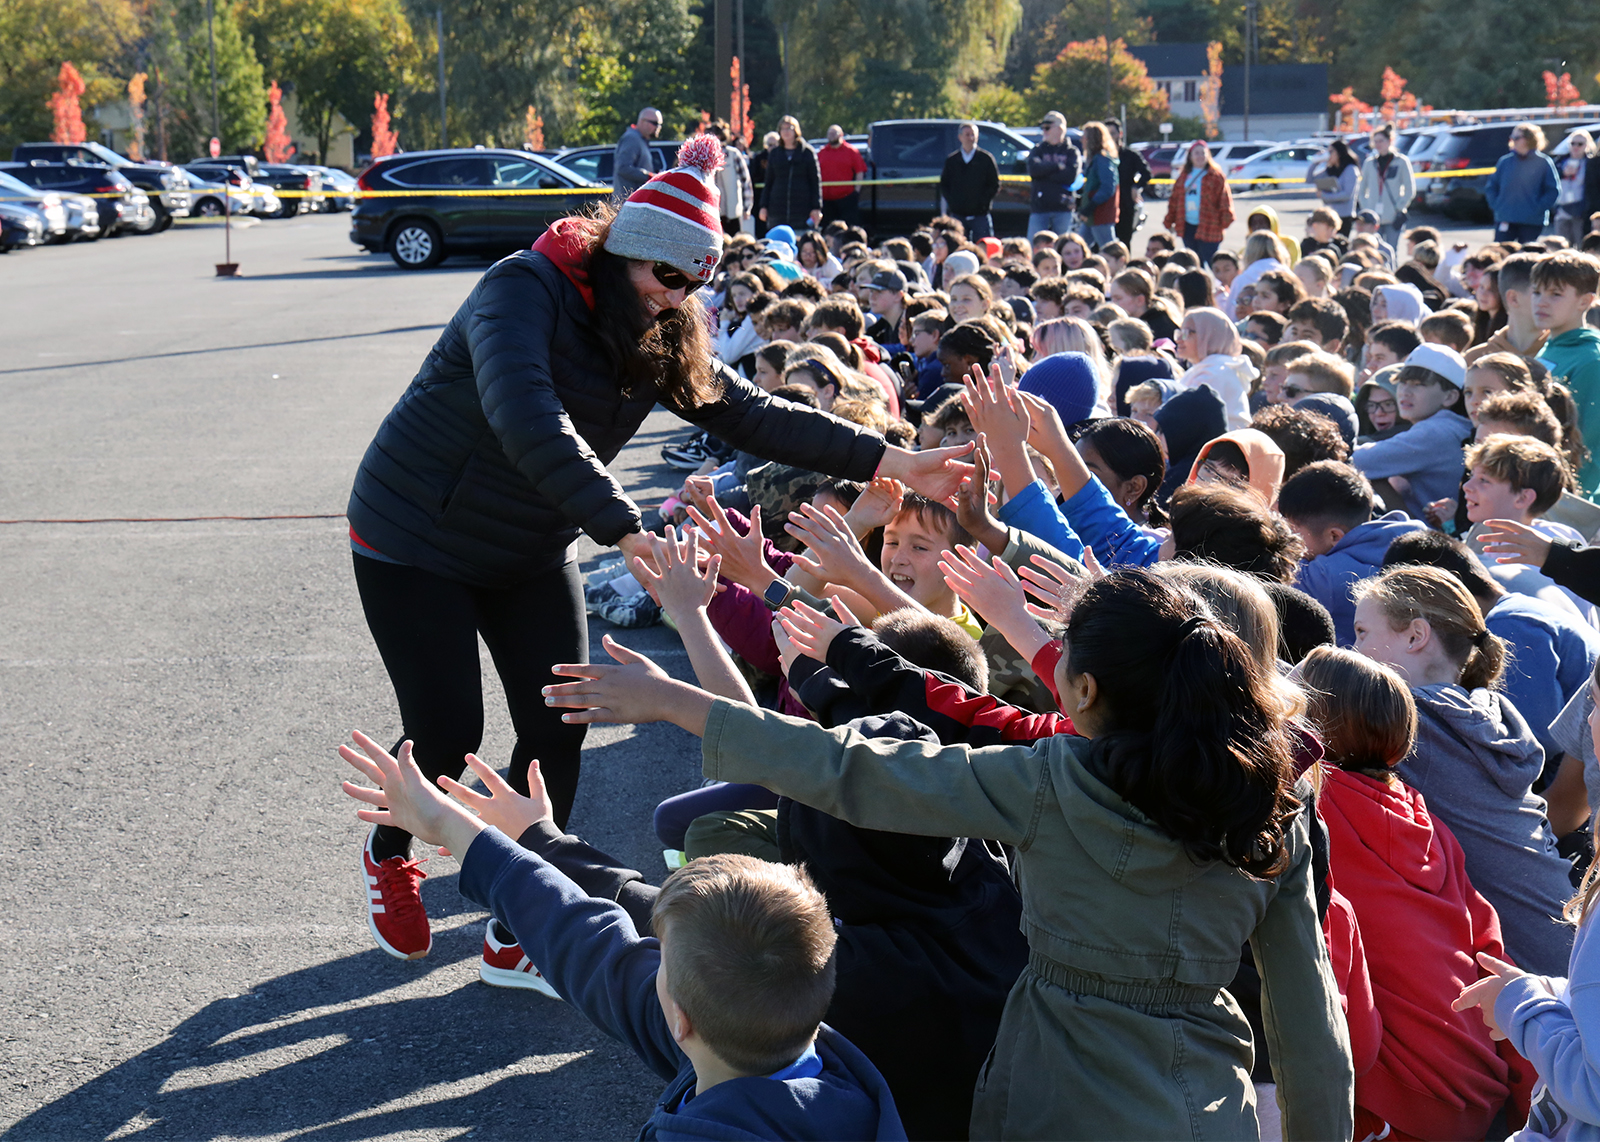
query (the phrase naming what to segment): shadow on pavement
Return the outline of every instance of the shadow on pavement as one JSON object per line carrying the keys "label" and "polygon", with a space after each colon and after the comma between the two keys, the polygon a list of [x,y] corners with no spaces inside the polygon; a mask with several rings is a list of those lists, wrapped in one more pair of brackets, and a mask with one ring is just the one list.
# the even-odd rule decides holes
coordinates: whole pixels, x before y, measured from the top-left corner
{"label": "shadow on pavement", "polygon": [[[633,1135],[649,1113],[662,1084],[621,1045],[605,1037],[568,1005],[531,993],[490,988],[477,981],[475,963],[482,946],[482,924],[471,922],[436,935],[430,956],[422,961],[400,962],[374,949],[268,980],[236,997],[213,1001],[172,1030],[162,1042],[22,1118],[0,1137],[9,1140],[56,1138],[189,1138],[287,1134],[332,1142],[423,1130],[484,1138],[607,1138]],[[454,874],[424,882],[424,896],[435,922],[470,909],[458,896]],[[444,968],[470,981],[444,995],[385,996]]]}

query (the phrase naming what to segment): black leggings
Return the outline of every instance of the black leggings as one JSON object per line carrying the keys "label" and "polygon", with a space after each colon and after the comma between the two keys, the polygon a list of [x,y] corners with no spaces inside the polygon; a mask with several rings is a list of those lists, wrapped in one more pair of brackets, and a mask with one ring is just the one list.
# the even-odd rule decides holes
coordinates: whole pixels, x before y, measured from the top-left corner
{"label": "black leggings", "polygon": [[[357,585],[368,624],[395,689],[405,738],[414,741],[413,759],[429,779],[462,774],[465,754],[478,750],[485,729],[478,638],[481,633],[504,689],[517,739],[510,761],[509,784],[526,795],[529,760],[538,757],[558,826],[565,828],[575,797],[586,726],[562,723],[562,710],[546,706],[540,690],[553,681],[552,665],[588,662],[587,624],[576,559],[506,590],[477,588],[412,567],[353,554]],[[384,828],[377,848],[393,852],[410,840],[401,829]]]}

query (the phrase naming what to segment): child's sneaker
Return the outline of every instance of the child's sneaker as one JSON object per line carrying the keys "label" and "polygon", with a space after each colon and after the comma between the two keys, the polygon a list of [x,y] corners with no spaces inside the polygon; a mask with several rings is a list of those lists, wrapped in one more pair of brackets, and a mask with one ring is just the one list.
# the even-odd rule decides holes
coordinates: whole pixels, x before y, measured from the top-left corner
{"label": "child's sneaker", "polygon": [[600,582],[593,585],[584,587],[583,592],[587,611],[592,614],[596,613],[599,606],[610,601],[620,598],[620,593],[608,582]]}
{"label": "child's sneaker", "polygon": [[491,986],[532,990],[558,1000],[562,998],[555,989],[526,957],[517,943],[502,944],[495,936],[496,921],[491,918],[487,924],[479,978]]}
{"label": "child's sneaker", "polygon": [[379,862],[374,859],[371,844],[376,831],[375,825],[363,845],[362,858],[364,888],[368,901],[367,917],[370,931],[379,947],[392,956],[403,959],[418,959],[426,956],[431,948],[431,928],[417,886],[427,875],[420,870],[421,861],[395,856]]}
{"label": "child's sneaker", "polygon": [[591,612],[598,617],[620,628],[641,628],[656,624],[661,619],[661,608],[644,590],[634,595],[616,597],[597,604]]}

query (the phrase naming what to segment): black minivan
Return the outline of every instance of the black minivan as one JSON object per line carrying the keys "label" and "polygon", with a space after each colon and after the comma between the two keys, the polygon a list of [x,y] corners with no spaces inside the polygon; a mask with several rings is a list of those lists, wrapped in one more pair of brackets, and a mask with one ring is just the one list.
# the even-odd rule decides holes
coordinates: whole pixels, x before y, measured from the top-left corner
{"label": "black minivan", "polygon": [[[362,193],[351,215],[350,240],[372,253],[388,253],[402,270],[427,269],[455,253],[498,254],[528,247],[552,222],[612,193],[610,186],[598,186],[552,161],[529,152],[506,149],[475,148],[409,152],[380,158],[357,179]],[[520,194],[516,191],[542,191],[548,193]]]}
{"label": "black minivan", "polygon": [[[1508,152],[1511,133],[1517,123],[1504,122],[1462,128],[1452,131],[1429,156],[1431,172],[1492,168]],[[1489,175],[1421,180],[1422,205],[1442,210],[1448,217],[1481,222],[1492,221],[1492,212],[1483,193]],[[1581,119],[1535,120],[1552,147],[1574,129],[1594,125]]]}

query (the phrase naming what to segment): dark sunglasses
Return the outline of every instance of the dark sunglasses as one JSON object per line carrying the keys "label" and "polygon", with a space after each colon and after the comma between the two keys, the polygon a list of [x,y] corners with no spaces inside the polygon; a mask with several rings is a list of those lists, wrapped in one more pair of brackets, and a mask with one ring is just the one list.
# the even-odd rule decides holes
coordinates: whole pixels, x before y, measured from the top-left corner
{"label": "dark sunglasses", "polygon": [[656,261],[652,266],[653,275],[662,286],[670,290],[682,289],[687,294],[692,294],[706,284],[704,281],[690,277],[672,265]]}

